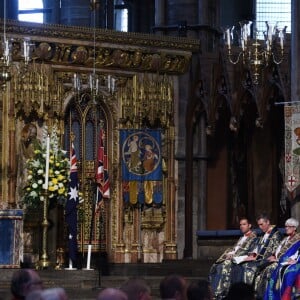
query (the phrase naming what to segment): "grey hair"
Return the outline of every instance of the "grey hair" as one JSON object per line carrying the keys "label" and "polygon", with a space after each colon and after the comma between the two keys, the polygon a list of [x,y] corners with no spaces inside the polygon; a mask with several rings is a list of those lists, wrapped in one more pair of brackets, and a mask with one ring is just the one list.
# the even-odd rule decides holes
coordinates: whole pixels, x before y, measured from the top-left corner
{"label": "grey hair", "polygon": [[294,218],[290,218],[286,220],[285,225],[293,226],[297,228],[299,225],[299,221],[296,219]]}

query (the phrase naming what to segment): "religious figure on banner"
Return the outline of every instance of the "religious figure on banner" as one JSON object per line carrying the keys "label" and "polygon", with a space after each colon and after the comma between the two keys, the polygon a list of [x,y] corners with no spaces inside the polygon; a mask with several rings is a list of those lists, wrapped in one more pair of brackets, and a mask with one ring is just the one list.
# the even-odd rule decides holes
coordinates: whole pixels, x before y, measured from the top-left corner
{"label": "religious figure on banner", "polygon": [[128,168],[133,171],[137,171],[137,173],[139,169],[141,164],[140,153],[141,153],[139,148],[138,143],[139,138],[138,135],[134,135],[131,139],[128,140],[128,145],[129,151],[127,152],[130,156],[128,160]]}
{"label": "religious figure on banner", "polygon": [[[300,144],[300,127],[296,127],[294,130],[294,132],[296,136],[296,141],[299,146]],[[300,155],[299,149],[298,151],[295,150],[297,149],[294,149],[294,153]],[[298,149],[300,148],[296,148]]]}
{"label": "religious figure on banner", "polygon": [[122,147],[122,174],[123,180],[127,180],[131,181],[134,180],[140,181],[151,180],[161,180],[162,176],[161,158],[160,131],[158,130],[149,130],[145,131],[137,130],[122,130],[120,138]]}
{"label": "religious figure on banner", "polygon": [[145,144],[145,152],[143,160],[143,165],[144,169],[146,172],[150,172],[154,169],[155,165],[155,162],[158,158],[157,154],[153,152],[152,147],[152,146],[147,144],[146,146]]}

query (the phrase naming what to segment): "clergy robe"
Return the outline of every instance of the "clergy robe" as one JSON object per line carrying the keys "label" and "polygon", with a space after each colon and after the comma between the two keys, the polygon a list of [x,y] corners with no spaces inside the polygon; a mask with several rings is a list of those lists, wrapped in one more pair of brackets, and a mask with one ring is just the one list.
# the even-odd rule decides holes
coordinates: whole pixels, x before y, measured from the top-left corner
{"label": "clergy robe", "polygon": [[[268,284],[267,289],[264,295],[264,300],[284,300],[299,299],[300,293],[300,241],[295,242],[280,259],[278,263],[277,267],[273,272],[270,279]],[[285,264],[286,261],[292,257],[297,260],[297,263],[289,265]]]}
{"label": "clergy robe", "polygon": [[[209,279],[211,286],[215,299],[221,298],[226,295],[230,286],[231,271],[232,263],[233,258],[242,256],[247,254],[252,244],[256,240],[256,235],[253,231],[249,231],[240,238],[237,242],[232,248],[228,248],[217,260],[213,265],[210,270]],[[226,259],[227,255],[231,255],[232,259]]]}
{"label": "clergy robe", "polygon": [[278,230],[276,226],[270,228],[270,230],[259,237],[253,247],[249,252],[253,252],[256,253],[256,259],[253,261],[244,262],[240,264],[236,264],[232,266],[232,270],[231,283],[240,282],[244,282],[248,284],[253,285],[254,283],[255,277],[260,270],[266,266],[266,258],[267,258],[274,254],[278,246],[282,239],[282,234]]}
{"label": "clergy robe", "polygon": [[275,253],[275,257],[277,258],[277,261],[271,262],[269,262],[267,267],[260,272],[256,277],[255,282],[255,289],[259,297],[262,298],[267,288],[268,283],[274,270],[278,267],[280,261],[278,260],[283,261],[295,254],[293,250],[291,253],[291,247],[295,248],[294,247],[295,243],[298,244],[300,240],[300,234],[296,233],[295,235],[291,237],[289,236],[285,237],[279,245]]}

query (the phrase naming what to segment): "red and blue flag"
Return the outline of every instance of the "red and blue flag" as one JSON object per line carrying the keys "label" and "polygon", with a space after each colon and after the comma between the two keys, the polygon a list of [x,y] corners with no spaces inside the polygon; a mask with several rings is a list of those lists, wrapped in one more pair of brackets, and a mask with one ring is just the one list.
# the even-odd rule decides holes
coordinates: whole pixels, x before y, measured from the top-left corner
{"label": "red and blue flag", "polygon": [[98,155],[98,164],[96,172],[97,194],[96,212],[98,212],[100,208],[103,203],[103,199],[108,199],[110,196],[110,186],[108,170],[108,160],[107,155],[105,149],[105,131],[101,128],[99,134]]}

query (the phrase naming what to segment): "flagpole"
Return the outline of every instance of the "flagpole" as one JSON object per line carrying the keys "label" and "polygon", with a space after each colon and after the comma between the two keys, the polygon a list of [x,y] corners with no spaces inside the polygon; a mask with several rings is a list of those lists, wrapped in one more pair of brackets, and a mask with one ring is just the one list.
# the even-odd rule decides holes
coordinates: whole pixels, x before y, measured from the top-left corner
{"label": "flagpole", "polygon": [[105,144],[104,140],[105,136],[104,127],[103,121],[100,121],[100,127],[99,132],[96,130],[98,138],[97,149],[97,164],[95,177],[95,181],[96,191],[94,194],[96,198],[94,202],[93,215],[94,218],[93,223],[95,228],[95,222],[96,215],[99,211],[99,263],[98,268],[99,274],[98,283],[99,287],[101,286],[100,275],[101,250],[102,232],[105,236],[105,230],[103,233],[102,230],[106,226],[102,227],[103,223],[102,218],[106,212],[102,211],[105,210],[104,206],[104,199],[109,197],[109,183],[107,167],[107,156],[105,153]]}
{"label": "flagpole", "polygon": [[[75,136],[72,130],[72,120],[71,111],[70,109],[69,118],[69,123],[71,127],[70,134],[70,149],[69,147],[70,155],[70,161],[71,167],[72,169],[72,164],[73,148],[73,144],[75,137]],[[69,256],[69,266],[64,270],[78,270],[75,268],[73,268],[73,263],[71,258]],[[70,172],[71,174],[71,169]],[[69,251],[70,253],[70,248]],[[76,162],[77,164],[77,161]]]}
{"label": "flagpole", "polygon": [[[98,206],[95,205],[95,214],[96,216],[96,211],[99,212],[99,248],[98,253],[99,257],[99,261],[97,265],[98,273],[98,286],[94,288],[96,289],[100,289],[102,288],[101,285],[101,220],[102,216],[101,205],[100,203],[97,203]],[[96,186],[97,190],[96,195],[97,195],[96,199],[98,200],[99,194],[99,189],[97,185]],[[103,201],[103,199],[102,199],[99,201]]]}
{"label": "flagpole", "polygon": [[[92,211],[90,226],[90,232],[88,248],[87,257],[87,263],[85,271],[86,270],[92,270],[90,267],[91,258],[92,246],[93,231],[95,221],[95,217],[96,203],[98,195],[98,189],[96,185],[97,192],[95,195],[95,193],[93,188],[91,188],[92,193],[93,196]],[[98,129],[97,122],[97,113],[96,106],[94,106],[96,119],[96,135],[95,137],[97,142],[97,133]],[[91,187],[93,186],[92,182],[91,180],[90,185]],[[97,155],[96,153],[96,158],[98,161]],[[98,145],[97,144],[97,148],[95,149],[98,149]],[[97,150],[96,151],[97,154]]]}
{"label": "flagpole", "polygon": [[[77,259],[77,250],[78,252],[77,245],[77,205],[79,200],[78,197],[78,176],[77,161],[74,144],[73,143],[75,137],[71,132],[70,155],[70,180],[69,187],[68,198],[66,206],[65,217],[66,223],[68,224],[69,248],[69,266],[64,270],[77,270],[73,266],[73,259],[76,263]],[[75,244],[73,243],[75,239]]]}

